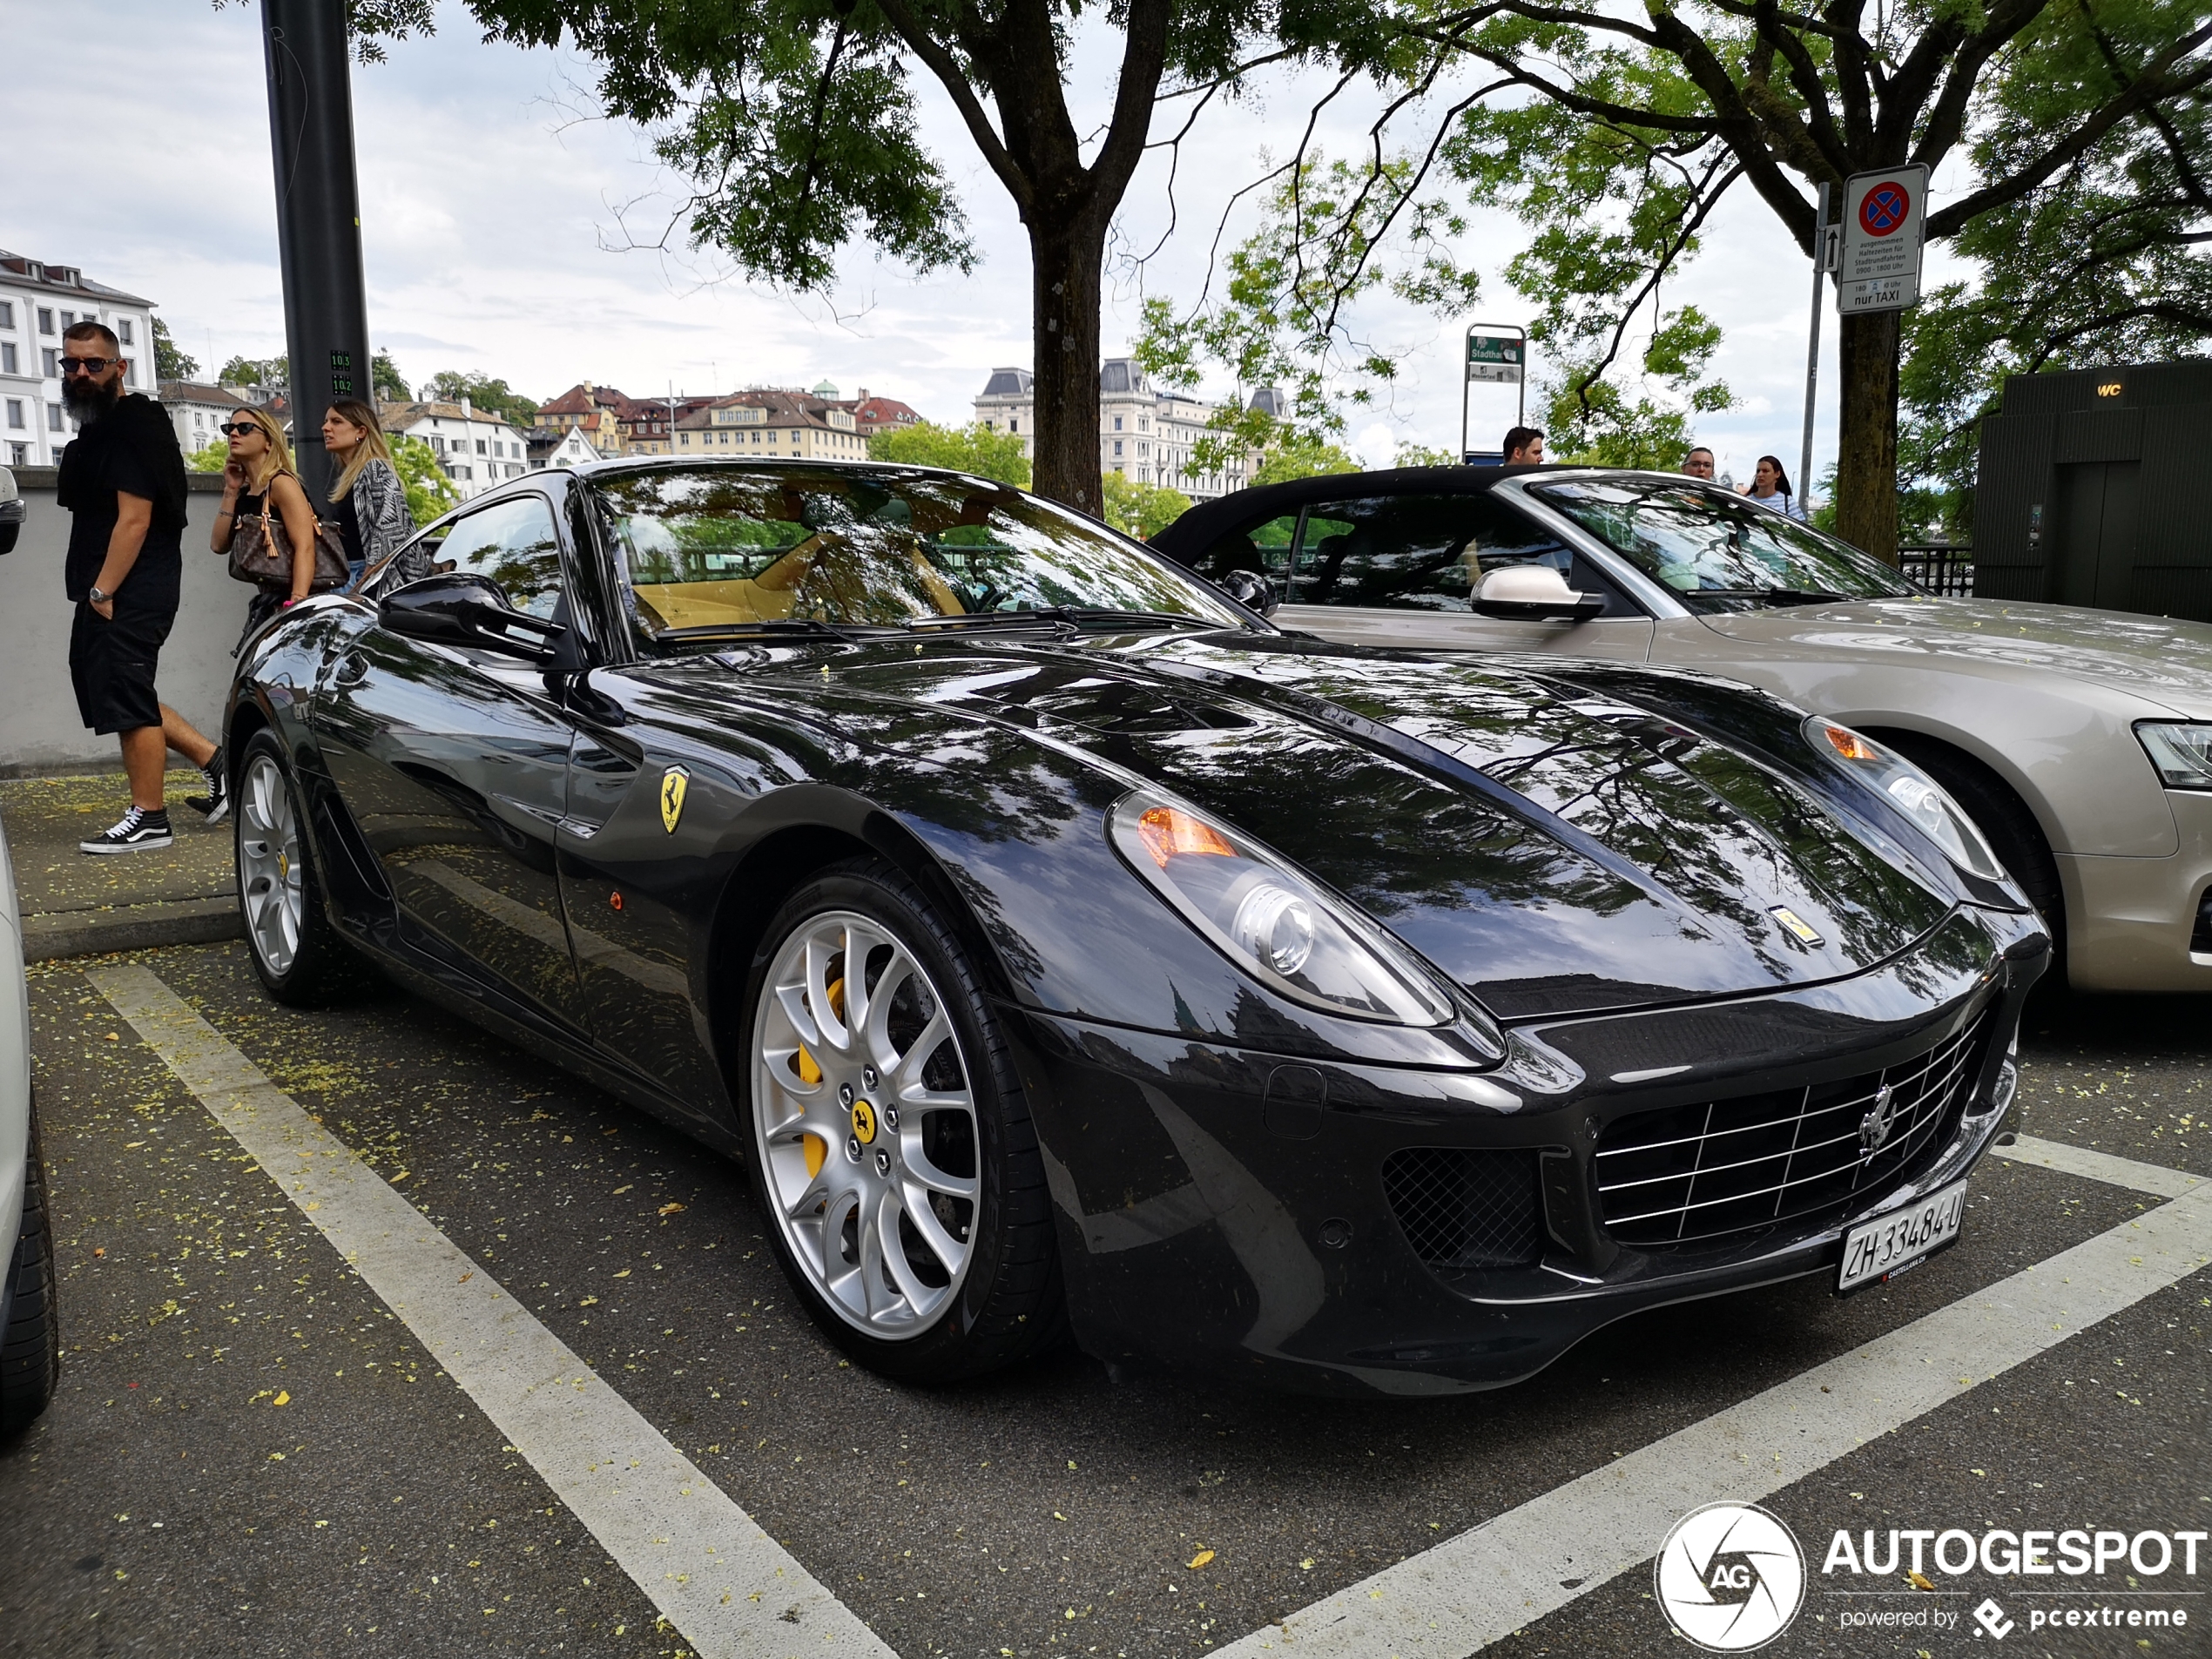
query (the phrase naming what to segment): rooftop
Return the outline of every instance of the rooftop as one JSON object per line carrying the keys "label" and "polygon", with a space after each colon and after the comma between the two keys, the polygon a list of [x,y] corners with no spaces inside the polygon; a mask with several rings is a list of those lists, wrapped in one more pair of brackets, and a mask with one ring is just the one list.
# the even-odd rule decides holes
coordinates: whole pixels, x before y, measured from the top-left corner
{"label": "rooftop", "polygon": [[58,294],[76,294],[122,304],[151,307],[152,301],[84,278],[80,267],[40,261],[0,248],[0,279],[13,277],[18,282],[52,290]]}

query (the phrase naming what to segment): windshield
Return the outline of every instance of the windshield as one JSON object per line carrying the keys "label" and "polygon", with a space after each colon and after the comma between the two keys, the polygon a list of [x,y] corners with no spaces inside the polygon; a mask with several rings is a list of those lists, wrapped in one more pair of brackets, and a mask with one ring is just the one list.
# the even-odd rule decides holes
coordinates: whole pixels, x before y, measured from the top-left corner
{"label": "windshield", "polygon": [[1531,496],[1564,514],[1678,597],[1693,611],[1710,612],[1780,604],[1910,596],[1919,590],[1895,570],[1843,543],[1807,528],[1744,497],[1687,482],[1621,480],[1565,480],[1530,486]]}
{"label": "windshield", "polygon": [[690,630],[734,630],[766,625],[895,626],[938,618],[989,617],[1044,610],[1146,612],[1217,627],[1245,627],[1246,620],[1201,583],[1099,527],[1010,487],[961,475],[822,468],[706,467],[639,472],[600,482],[597,489],[634,605],[634,624],[645,640],[667,642]]}

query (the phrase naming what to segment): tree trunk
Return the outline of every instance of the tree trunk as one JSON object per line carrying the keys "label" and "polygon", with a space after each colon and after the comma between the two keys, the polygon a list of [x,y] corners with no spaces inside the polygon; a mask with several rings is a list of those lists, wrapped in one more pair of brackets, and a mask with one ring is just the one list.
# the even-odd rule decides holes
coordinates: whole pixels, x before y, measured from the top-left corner
{"label": "tree trunk", "polygon": [[[1898,561],[1897,413],[1899,382],[1900,314],[1893,311],[1845,316],[1840,320],[1841,415],[1837,481],[1838,533],[1845,541],[1889,563]],[[1807,489],[1811,481],[1799,480],[1799,489]]]}
{"label": "tree trunk", "polygon": [[1029,224],[1033,277],[1033,330],[1035,417],[1033,489],[1096,516],[1103,510],[1099,436],[1101,303],[1103,226],[1081,213],[1073,224]]}

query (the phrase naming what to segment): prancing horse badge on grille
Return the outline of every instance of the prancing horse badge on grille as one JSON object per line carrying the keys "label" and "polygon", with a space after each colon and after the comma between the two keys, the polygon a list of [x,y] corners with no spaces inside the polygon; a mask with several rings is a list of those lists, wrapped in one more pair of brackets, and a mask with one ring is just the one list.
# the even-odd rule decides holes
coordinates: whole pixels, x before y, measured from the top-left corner
{"label": "prancing horse badge on grille", "polygon": [[1892,1087],[1885,1083],[1878,1088],[1874,1096],[1871,1108],[1861,1120],[1858,1132],[1864,1155],[1869,1157],[1878,1151],[1889,1137],[1896,1117]]}

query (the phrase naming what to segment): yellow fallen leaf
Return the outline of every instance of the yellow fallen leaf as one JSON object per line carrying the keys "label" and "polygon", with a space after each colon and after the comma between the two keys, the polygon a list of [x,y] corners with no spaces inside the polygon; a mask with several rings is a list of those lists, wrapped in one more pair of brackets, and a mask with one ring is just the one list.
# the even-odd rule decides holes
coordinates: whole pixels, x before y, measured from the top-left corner
{"label": "yellow fallen leaf", "polygon": [[291,1398],[287,1391],[280,1391],[273,1397],[273,1405],[278,1406],[282,1406],[287,1405]]}
{"label": "yellow fallen leaf", "polygon": [[1925,1591],[1932,1591],[1935,1588],[1934,1581],[1918,1571],[1908,1572],[1908,1580],[1914,1588]]}
{"label": "yellow fallen leaf", "polygon": [[686,1209],[685,1205],[677,1201],[660,1206],[657,1213],[663,1216],[681,1212]]}
{"label": "yellow fallen leaf", "polygon": [[595,1296],[582,1298],[578,1303],[578,1306],[587,1306],[597,1304],[600,1299]]}
{"label": "yellow fallen leaf", "polygon": [[1216,1551],[1202,1548],[1188,1563],[1189,1568],[1194,1570],[1204,1568],[1215,1558]]}
{"label": "yellow fallen leaf", "polygon": [[613,1277],[618,1279],[630,1277],[633,1270],[626,1268],[614,1274]]}
{"label": "yellow fallen leaf", "polygon": [[1314,1560],[1309,1557],[1302,1559],[1299,1563],[1300,1570],[1308,1571],[1312,1569],[1315,1564]]}

